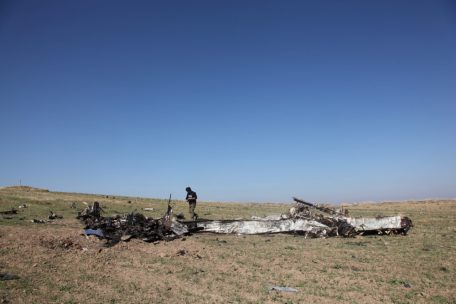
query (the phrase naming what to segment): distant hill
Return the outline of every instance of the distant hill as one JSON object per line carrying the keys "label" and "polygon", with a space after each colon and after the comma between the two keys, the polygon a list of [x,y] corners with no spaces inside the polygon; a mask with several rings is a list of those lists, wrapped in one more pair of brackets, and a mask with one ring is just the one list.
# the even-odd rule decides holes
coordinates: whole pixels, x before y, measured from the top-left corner
{"label": "distant hill", "polygon": [[49,190],[47,189],[39,188],[28,186],[8,186],[6,187],[0,187],[0,189],[6,189],[22,191],[37,192],[49,192]]}

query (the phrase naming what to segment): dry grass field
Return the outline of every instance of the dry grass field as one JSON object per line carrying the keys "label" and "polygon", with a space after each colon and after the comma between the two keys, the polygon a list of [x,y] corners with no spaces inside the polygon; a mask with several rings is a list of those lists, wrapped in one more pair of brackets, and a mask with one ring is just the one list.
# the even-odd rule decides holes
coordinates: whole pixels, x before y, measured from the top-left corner
{"label": "dry grass field", "polygon": [[[173,241],[154,244],[133,240],[107,248],[103,247],[103,241],[82,235],[82,226],[75,218],[77,211],[85,208],[83,202],[100,201],[107,214],[124,213],[136,210],[155,217],[161,216],[166,210],[166,201],[140,198],[51,192],[16,187],[0,189],[0,212],[26,203],[29,208],[19,209],[19,214],[0,218],[0,272],[18,275],[19,279],[0,282],[0,303],[456,303],[456,201],[433,201],[369,204],[360,204],[349,208],[352,215],[388,215],[401,214],[411,217],[415,226],[407,236],[368,236],[351,238],[305,239],[301,236],[287,235],[262,235],[250,236],[197,234]],[[201,217],[212,219],[248,218],[253,215],[261,216],[285,212],[290,206],[281,204],[198,203],[197,211]],[[63,215],[65,219],[43,224],[31,223],[31,219],[46,219],[50,209]],[[268,287],[273,285],[294,287],[299,290],[295,293],[269,291]],[[188,215],[184,201],[174,202],[176,212],[182,211]],[[145,207],[154,207],[154,212],[140,211]],[[68,208],[72,202],[76,203],[77,209]]]}

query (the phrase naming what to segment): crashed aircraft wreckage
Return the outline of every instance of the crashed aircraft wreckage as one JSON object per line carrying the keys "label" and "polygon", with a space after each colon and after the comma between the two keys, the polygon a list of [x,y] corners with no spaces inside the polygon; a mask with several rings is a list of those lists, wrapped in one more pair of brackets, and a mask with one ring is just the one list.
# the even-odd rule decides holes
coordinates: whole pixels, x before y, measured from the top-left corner
{"label": "crashed aircraft wreckage", "polygon": [[380,217],[349,217],[347,213],[343,213],[331,208],[293,198],[296,203],[287,213],[275,216],[256,217],[246,220],[206,220],[186,221],[178,220],[173,216],[171,207],[168,203],[168,210],[162,218],[155,219],[147,217],[139,213],[133,213],[104,218],[101,214],[103,210],[97,202],[87,208],[77,216],[85,224],[86,234],[93,234],[115,243],[121,240],[127,241],[131,238],[138,238],[148,242],[174,239],[184,235],[200,232],[232,234],[253,234],[286,233],[300,234],[306,237],[325,237],[338,236],[351,237],[366,234],[406,234],[413,225],[411,220],[407,217],[396,216]]}

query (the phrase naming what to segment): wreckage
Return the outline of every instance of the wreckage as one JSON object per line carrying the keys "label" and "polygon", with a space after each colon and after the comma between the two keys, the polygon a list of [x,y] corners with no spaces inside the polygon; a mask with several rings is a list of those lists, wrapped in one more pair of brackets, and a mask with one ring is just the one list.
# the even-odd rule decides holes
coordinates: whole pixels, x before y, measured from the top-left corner
{"label": "wreckage", "polygon": [[203,232],[210,233],[239,234],[255,234],[288,233],[303,235],[307,237],[329,237],[336,236],[351,237],[366,234],[400,234],[405,235],[413,225],[411,220],[407,217],[396,216],[380,217],[349,217],[347,212],[341,212],[335,209],[294,198],[295,204],[288,212],[280,215],[261,217],[253,217],[247,220],[203,220],[189,221],[179,220],[173,216],[172,208],[168,201],[168,209],[164,216],[156,219],[147,217],[139,213],[133,213],[108,217],[102,217],[103,210],[97,201],[80,213],[77,218],[85,224],[86,234],[92,234],[104,238],[113,243],[120,241],[126,241],[132,238],[137,238],[149,242],[164,240],[171,240],[187,234]]}
{"label": "wreckage", "polygon": [[101,217],[102,210],[98,202],[87,208],[77,217],[86,225],[86,234],[94,234],[115,242],[132,238],[139,238],[145,241],[171,240],[186,234],[198,232],[248,234],[287,233],[301,234],[307,237],[319,237],[342,236],[348,237],[366,234],[406,234],[413,225],[411,220],[407,217],[396,216],[367,218],[360,218],[348,217],[346,213],[341,213],[334,209],[311,203],[295,198],[296,204],[287,213],[275,216],[270,216],[262,218],[255,217],[249,220],[208,220],[186,221],[178,220],[172,216],[172,208],[168,204],[168,212],[161,218],[155,219],[146,217],[138,212],[125,215],[119,215],[112,217]]}
{"label": "wreckage", "polygon": [[187,226],[179,222],[172,217],[172,209],[168,203],[168,211],[162,218],[156,219],[147,217],[139,213],[132,213],[124,215],[118,215],[111,217],[102,217],[103,210],[97,201],[93,205],[88,207],[83,211],[78,214],[77,218],[85,224],[85,233],[88,235],[92,234],[106,239],[111,242],[115,243],[121,240],[125,241],[135,237],[147,242],[152,242],[162,240],[171,240],[185,234],[189,233]]}
{"label": "wreckage", "polygon": [[350,237],[352,236],[372,233],[381,234],[406,234],[412,226],[412,221],[407,217],[396,216],[368,218],[361,218],[347,217],[348,213],[343,213],[334,209],[314,204],[295,198],[294,199],[296,203],[287,213],[275,216],[269,216],[262,218],[254,217],[250,220],[201,221],[196,221],[195,226],[201,231],[205,232],[224,233],[247,234],[282,233],[293,233],[313,237],[340,236]]}

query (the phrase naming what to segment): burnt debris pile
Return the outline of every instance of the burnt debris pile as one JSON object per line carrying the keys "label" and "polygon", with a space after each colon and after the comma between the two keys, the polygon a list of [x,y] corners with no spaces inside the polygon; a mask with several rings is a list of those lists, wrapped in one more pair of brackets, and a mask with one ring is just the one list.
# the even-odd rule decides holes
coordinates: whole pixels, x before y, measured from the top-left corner
{"label": "burnt debris pile", "polygon": [[92,234],[106,239],[111,242],[115,243],[121,241],[126,241],[132,238],[137,238],[147,242],[151,242],[163,240],[171,240],[187,233],[186,226],[178,222],[172,218],[172,209],[168,208],[168,212],[161,218],[155,219],[147,217],[139,213],[132,213],[107,217],[102,216],[103,210],[97,201],[93,205],[88,207],[76,217],[85,225],[85,231],[88,235]]}

